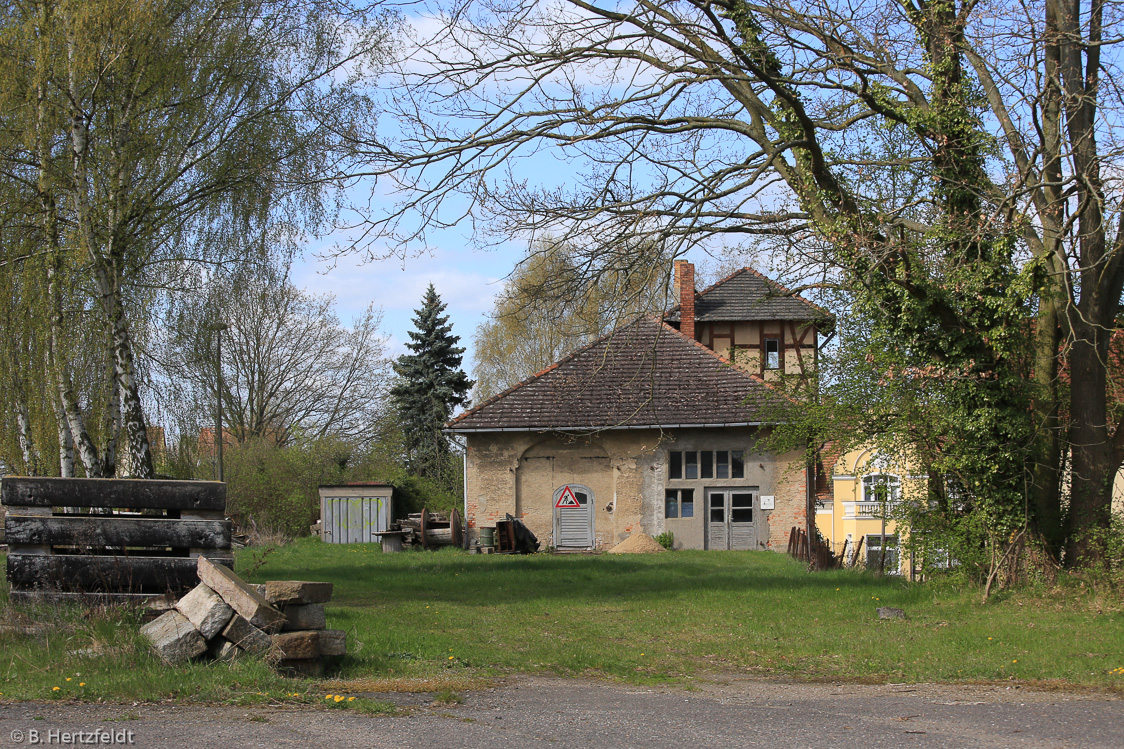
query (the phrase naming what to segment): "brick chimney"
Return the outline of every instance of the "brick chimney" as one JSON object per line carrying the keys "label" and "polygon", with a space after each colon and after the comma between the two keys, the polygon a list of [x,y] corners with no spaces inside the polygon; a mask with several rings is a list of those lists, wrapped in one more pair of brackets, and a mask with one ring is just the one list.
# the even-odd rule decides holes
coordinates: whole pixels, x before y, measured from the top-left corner
{"label": "brick chimney", "polygon": [[675,260],[675,277],[680,309],[680,331],[685,335],[693,339],[695,338],[695,303],[694,266],[686,260]]}

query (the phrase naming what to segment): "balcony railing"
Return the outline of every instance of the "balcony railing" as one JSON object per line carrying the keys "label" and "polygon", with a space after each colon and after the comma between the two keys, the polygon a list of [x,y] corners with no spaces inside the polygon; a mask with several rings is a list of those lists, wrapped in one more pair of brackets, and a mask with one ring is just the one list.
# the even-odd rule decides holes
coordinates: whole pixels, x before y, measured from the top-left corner
{"label": "balcony railing", "polygon": [[888,516],[892,513],[898,503],[892,502],[885,504],[878,502],[843,502],[844,518],[881,518],[884,513]]}

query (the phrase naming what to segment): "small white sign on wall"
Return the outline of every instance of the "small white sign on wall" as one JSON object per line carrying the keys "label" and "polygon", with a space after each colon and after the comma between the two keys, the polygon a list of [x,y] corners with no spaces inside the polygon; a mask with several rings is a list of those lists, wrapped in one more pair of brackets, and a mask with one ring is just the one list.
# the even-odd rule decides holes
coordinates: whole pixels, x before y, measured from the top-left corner
{"label": "small white sign on wall", "polygon": [[773,510],[775,507],[775,495],[760,495],[760,509],[765,510]]}

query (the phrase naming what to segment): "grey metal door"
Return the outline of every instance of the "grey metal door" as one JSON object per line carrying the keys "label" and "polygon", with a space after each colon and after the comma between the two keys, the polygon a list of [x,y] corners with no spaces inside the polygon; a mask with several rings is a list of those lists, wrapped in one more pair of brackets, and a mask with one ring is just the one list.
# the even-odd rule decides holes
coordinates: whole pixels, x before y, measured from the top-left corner
{"label": "grey metal door", "polygon": [[748,489],[707,489],[707,537],[706,548],[726,550],[751,550],[756,548],[756,538],[753,513],[757,491]]}
{"label": "grey metal door", "polygon": [[568,484],[556,490],[553,497],[554,515],[554,538],[556,548],[591,548],[594,542],[593,513],[593,493],[588,487],[576,484]]}
{"label": "grey metal door", "polygon": [[376,533],[387,529],[389,520],[388,511],[388,503],[381,497],[340,496],[325,498],[322,513],[322,539],[331,543],[365,543],[378,542],[380,538]]}

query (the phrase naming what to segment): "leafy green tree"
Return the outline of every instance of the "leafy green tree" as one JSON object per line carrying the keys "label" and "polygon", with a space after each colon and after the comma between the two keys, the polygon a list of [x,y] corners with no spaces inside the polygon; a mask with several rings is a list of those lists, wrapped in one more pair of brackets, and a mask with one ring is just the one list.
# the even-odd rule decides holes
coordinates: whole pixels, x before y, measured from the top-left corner
{"label": "leafy green tree", "polygon": [[448,463],[451,455],[449,440],[441,431],[456,407],[466,405],[473,383],[461,368],[464,348],[456,345],[460,339],[452,331],[448,316],[442,314],[446,307],[430,283],[423,297],[421,309],[415,310],[414,329],[408,332],[412,341],[405,344],[412,353],[400,356],[393,366],[399,380],[391,390],[391,397],[401,420],[407,464],[411,471],[429,478],[441,479],[449,475]]}
{"label": "leafy green tree", "polygon": [[637,247],[636,256],[648,260],[647,273],[626,273],[618,270],[592,275],[583,272],[573,246],[547,240],[536,244],[508,278],[488,320],[478,326],[474,336],[474,401],[480,402],[545,368],[572,350],[611,330],[639,314],[660,312],[668,307],[666,271],[670,265],[653,248]]}
{"label": "leafy green tree", "polygon": [[[142,392],[145,326],[151,324],[153,291],[177,286],[167,269],[194,263],[209,266],[243,260],[258,239],[273,233],[288,237],[331,221],[334,202],[326,200],[326,186],[335,184],[352,139],[367,127],[372,109],[360,74],[379,59],[389,28],[377,10],[328,0],[163,0],[141,3],[124,0],[19,0],[0,9],[0,95],[5,125],[0,138],[6,194],[21,194],[5,208],[16,216],[25,241],[4,245],[5,261],[23,265],[29,258],[42,258],[46,272],[41,318],[59,428],[60,442],[72,441],[87,475],[100,476],[114,462],[99,454],[70,347],[72,309],[95,311],[108,339],[111,382],[104,385],[131,475],[150,476],[153,471]],[[72,305],[72,289],[84,293],[83,304]]]}

